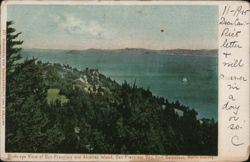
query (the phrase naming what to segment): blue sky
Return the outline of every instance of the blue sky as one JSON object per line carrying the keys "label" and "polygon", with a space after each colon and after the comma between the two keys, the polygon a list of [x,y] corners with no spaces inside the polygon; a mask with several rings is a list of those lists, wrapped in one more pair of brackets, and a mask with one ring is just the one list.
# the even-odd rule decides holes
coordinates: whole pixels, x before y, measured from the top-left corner
{"label": "blue sky", "polygon": [[218,10],[217,6],[206,6],[190,5],[186,6],[180,5],[154,5],[150,6],[136,5],[77,5],[8,5],[7,11],[8,19],[15,22],[14,26],[17,30],[22,32],[22,38],[24,41],[23,48],[30,48],[66,49],[83,49],[94,48],[109,49],[132,48],[167,49],[183,48],[188,49],[213,49],[217,48],[217,32]]}

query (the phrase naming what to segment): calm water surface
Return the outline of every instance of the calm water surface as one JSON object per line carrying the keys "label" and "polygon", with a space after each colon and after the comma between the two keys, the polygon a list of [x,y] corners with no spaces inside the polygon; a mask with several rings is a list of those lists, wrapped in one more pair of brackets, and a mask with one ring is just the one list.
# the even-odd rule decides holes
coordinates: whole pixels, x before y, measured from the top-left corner
{"label": "calm water surface", "polygon": [[24,49],[22,53],[24,58],[34,57],[44,62],[67,64],[78,69],[93,68],[97,68],[100,72],[109,77],[110,77],[120,83],[126,81],[132,84],[136,81],[137,86],[141,87],[148,88],[152,91],[154,95],[166,97],[170,101],[174,101],[179,100],[183,104],[195,109],[198,113],[198,117],[205,117],[217,119],[218,90],[217,65],[218,60],[217,55],[192,55],[160,54],[155,54],[145,53],[138,51],[114,51],[110,52],[96,51],[82,51],[76,54],[70,54],[63,50],[44,50]]}

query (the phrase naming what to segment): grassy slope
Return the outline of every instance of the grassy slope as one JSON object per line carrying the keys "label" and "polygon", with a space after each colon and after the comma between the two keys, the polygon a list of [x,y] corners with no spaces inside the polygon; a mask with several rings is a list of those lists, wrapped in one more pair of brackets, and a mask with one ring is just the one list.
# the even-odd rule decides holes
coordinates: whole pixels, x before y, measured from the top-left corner
{"label": "grassy slope", "polygon": [[61,95],[59,95],[60,90],[58,89],[49,89],[47,93],[47,102],[49,103],[53,102],[57,100],[61,101],[61,103],[65,103],[69,100],[65,97],[67,96]]}

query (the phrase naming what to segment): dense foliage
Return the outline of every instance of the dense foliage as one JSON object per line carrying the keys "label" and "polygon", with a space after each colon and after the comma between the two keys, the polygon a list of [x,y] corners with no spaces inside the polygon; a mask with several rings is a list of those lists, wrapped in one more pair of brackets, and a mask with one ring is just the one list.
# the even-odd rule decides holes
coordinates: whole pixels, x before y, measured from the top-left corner
{"label": "dense foliage", "polygon": [[19,35],[12,26],[12,22],[8,22],[7,27],[7,69],[6,74],[7,78],[6,91],[6,152],[36,152],[71,153],[106,153],[129,154],[174,154],[213,155],[217,154],[217,123],[212,119],[204,119],[198,120],[196,111],[180,104],[177,100],[175,103],[169,103],[167,99],[154,96],[150,91],[125,82],[121,85],[103,75],[96,69],[91,69],[79,70],[66,65],[46,63],[43,63],[35,59],[27,59],[20,62],[21,56],[20,52],[22,41],[16,41]]}

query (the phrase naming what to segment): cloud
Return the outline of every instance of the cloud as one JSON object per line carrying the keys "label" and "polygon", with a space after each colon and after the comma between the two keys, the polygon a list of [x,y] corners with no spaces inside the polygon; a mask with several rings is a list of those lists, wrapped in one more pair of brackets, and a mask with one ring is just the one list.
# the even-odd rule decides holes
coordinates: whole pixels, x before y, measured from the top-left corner
{"label": "cloud", "polygon": [[107,37],[111,35],[112,33],[96,21],[85,21],[71,14],[68,14],[66,12],[63,16],[53,15],[51,17],[55,24],[56,22],[57,27],[62,29],[65,31],[70,34],[87,34],[94,37]]}

